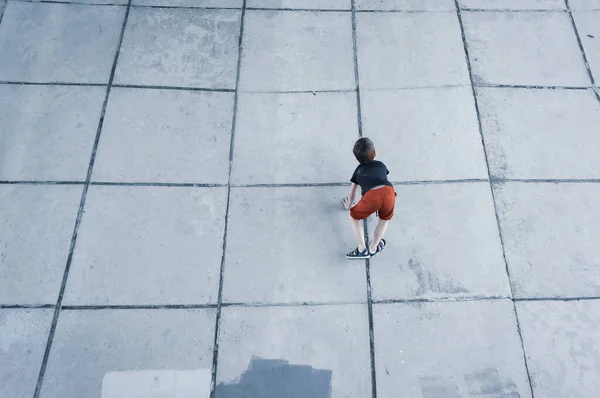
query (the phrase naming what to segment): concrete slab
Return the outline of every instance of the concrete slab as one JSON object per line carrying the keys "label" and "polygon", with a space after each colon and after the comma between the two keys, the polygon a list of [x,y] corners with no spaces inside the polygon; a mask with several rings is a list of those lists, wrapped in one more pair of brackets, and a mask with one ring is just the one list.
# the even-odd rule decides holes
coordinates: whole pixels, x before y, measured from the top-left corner
{"label": "concrete slab", "polygon": [[271,8],[276,9],[280,8],[301,9],[310,9],[343,10],[351,10],[351,0],[247,0],[247,7]]}
{"label": "concrete slab", "polygon": [[83,4],[100,5],[104,4],[107,5],[125,5],[129,2],[126,0],[73,0],[71,1],[67,1],[67,3],[76,3]]}
{"label": "concrete slab", "polygon": [[356,6],[357,10],[396,10],[419,11],[455,11],[455,4],[453,0],[356,0]]}
{"label": "concrete slab", "polygon": [[469,85],[469,79],[458,20],[455,12],[442,12],[438,13],[360,13],[357,17],[357,45],[360,80],[361,88],[384,89],[410,87],[427,87],[445,85]]}
{"label": "concrete slab", "polygon": [[479,9],[494,10],[562,10],[566,9],[564,0],[459,0],[461,7]]}
{"label": "concrete slab", "polygon": [[[216,398],[248,397],[275,398],[285,397],[322,398],[371,397],[369,346],[369,336],[366,305],[343,305],[341,306],[246,308],[227,307],[222,309]],[[348,352],[353,360],[348,360]]]}
{"label": "concrete slab", "polygon": [[569,0],[569,4],[571,9],[574,10],[600,10],[600,3],[596,0]]}
{"label": "concrete slab", "polygon": [[597,243],[600,238],[600,204],[597,199],[600,192],[600,187],[593,184],[567,184],[561,185],[547,184],[507,183],[496,187],[496,195],[506,254],[514,291],[516,297],[567,297],[596,296],[600,295],[600,270],[598,266],[598,247]]}
{"label": "concrete slab", "polygon": [[494,177],[521,178],[600,178],[600,162],[596,149],[600,144],[597,127],[600,123],[600,106],[591,90],[536,90],[514,89],[481,89],[477,90],[482,124],[491,172]]}
{"label": "concrete slab", "polygon": [[470,55],[474,83],[529,85],[589,86],[590,84],[572,26],[567,14],[561,13],[520,12],[516,13],[496,12],[463,12],[463,19]]}
{"label": "concrete slab", "polygon": [[300,302],[364,302],[366,298],[365,261],[348,262],[344,255],[355,246],[348,221],[349,216],[340,203],[348,189],[344,187],[297,187],[292,188],[232,188],[230,201],[223,295],[225,302],[295,303]]}
{"label": "concrete slab", "polygon": [[386,398],[398,397],[398,392],[407,397],[435,397],[454,398],[470,396],[503,397],[531,397],[513,306],[509,300],[467,302],[392,304],[374,305],[375,357],[377,373],[378,397]]}
{"label": "concrete slab", "polygon": [[[58,325],[38,398],[209,398],[213,365],[218,387],[214,398],[369,398],[376,389],[379,398],[531,397],[506,271],[454,0],[133,0],[106,114]],[[496,188],[516,301],[600,298],[600,272],[598,267],[600,163],[592,149],[599,147],[600,113],[566,7],[571,5],[592,68],[597,75],[596,26],[597,0],[461,0],[460,5],[480,9],[463,12],[477,83],[507,83],[507,90],[477,87],[488,155],[494,177],[564,180]],[[55,304],[65,267],[82,189],[81,184],[21,180],[80,180],[85,177],[101,103],[123,25],[126,0],[68,0],[84,4],[29,3],[11,0],[0,26],[0,308],[0,397],[32,398],[54,309],[6,322],[6,307]],[[552,311],[530,310],[520,326],[530,328],[526,340],[536,396],[596,397],[597,307]],[[371,369],[365,261],[348,262],[343,255],[356,246],[340,199],[348,193],[350,175],[357,164],[350,149],[358,136],[358,115],[362,115],[362,134],[372,137],[398,191],[396,215],[387,234],[388,249],[370,261],[371,295],[375,302],[375,374]],[[231,126],[235,122],[231,187],[210,188],[185,185],[228,183]],[[223,286],[218,354],[213,356],[218,287]],[[515,88],[530,84],[582,86],[582,90]],[[361,110],[357,109],[354,50],[358,50]],[[242,4],[246,5],[241,63],[239,59]],[[351,5],[357,6],[356,47],[353,42]],[[240,90],[235,115],[232,102],[237,79]],[[376,218],[367,220],[371,237]]]}
{"label": "concrete slab", "polygon": [[[215,311],[211,309],[159,310],[97,310],[61,311],[40,396],[44,398],[90,397],[111,398],[116,396],[111,392],[118,388],[121,397],[168,397],[175,396],[185,398],[209,398],[210,392],[204,381],[206,377],[197,377],[194,381],[186,376],[192,371],[197,375],[210,374],[213,354]],[[153,378],[142,377],[149,371],[153,371]],[[147,395],[137,395],[141,391],[145,391]],[[189,391],[196,388],[193,394]]]}
{"label": "concrete slab", "polygon": [[352,152],[354,143],[358,138],[357,107],[355,92],[347,93],[259,94],[241,93],[239,98],[232,170],[232,181],[237,184],[283,183],[348,182],[358,164]]}
{"label": "concrete slab", "polygon": [[219,281],[224,218],[226,203],[226,188],[123,187],[104,187],[92,186],[88,193],[85,214],[82,221],[65,294],[64,304],[78,305],[133,304],[203,304],[216,302]]}
{"label": "concrete slab", "polygon": [[195,7],[200,8],[207,7],[230,8],[241,8],[244,0],[132,0],[133,5],[159,6],[172,7]]}
{"label": "concrete slab", "polygon": [[124,395],[142,398],[143,397],[163,397],[167,396],[184,398],[209,397],[211,386],[211,369],[200,369],[198,370],[148,370],[107,372],[102,381],[102,394],[101,398],[120,398]]}
{"label": "concrete slab", "polygon": [[335,90],[355,88],[351,15],[347,12],[294,12],[270,11],[247,11],[244,24],[243,51],[240,80],[240,88],[245,91]]}
{"label": "concrete slab", "polygon": [[0,185],[0,219],[5,227],[0,229],[0,241],[2,245],[0,252],[0,304],[55,304],[57,299],[62,280],[82,190],[79,186]]}
{"label": "concrete slab", "polygon": [[[386,234],[388,245],[385,252],[371,260],[371,274],[373,298],[377,300],[398,299],[438,299],[497,296],[509,297],[510,291],[488,182],[454,185],[440,185],[396,186],[397,198],[395,216]],[[369,230],[373,231],[376,220],[372,218]]]}
{"label": "concrete slab", "polygon": [[56,82],[107,83],[116,50],[125,12],[125,7],[109,6],[92,6],[21,2],[15,1],[7,4],[0,28],[0,80],[35,82]]}
{"label": "concrete slab", "polygon": [[99,87],[21,86],[17,85],[0,85],[0,146],[2,153],[0,164],[0,180],[85,180],[105,94],[105,88]]}
{"label": "concrete slab", "polygon": [[114,82],[121,84],[130,84],[164,86],[174,86],[228,89],[235,89],[241,12],[236,10],[179,9],[133,8],[130,13],[121,49]]}
{"label": "concrete slab", "polygon": [[540,398],[557,397],[592,397],[600,395],[600,382],[598,376],[600,372],[600,336],[597,331],[597,326],[600,322],[600,300],[584,301],[554,302],[545,301],[539,302],[518,302],[517,308],[535,396]]}
{"label": "concrete slab", "polygon": [[583,12],[583,11],[573,13],[573,17],[575,21],[590,68],[596,82],[600,81],[600,2],[598,2],[598,11]]}
{"label": "concrete slab", "polygon": [[226,184],[228,180],[230,142],[234,95],[229,93],[169,90],[143,90],[114,88],[111,92],[97,154],[92,180],[109,181],[168,182]]}
{"label": "concrete slab", "polygon": [[[95,5],[126,5],[128,0],[58,0],[52,1],[65,4],[72,4]],[[23,1],[40,3],[44,0],[14,0],[17,1]]]}
{"label": "concrete slab", "polygon": [[43,358],[54,309],[37,309],[33,310],[17,309],[0,309],[0,381],[0,396],[15,398],[29,398],[33,396]]}
{"label": "concrete slab", "polygon": [[419,180],[487,178],[487,170],[471,87],[452,88],[385,90],[361,90],[363,134],[374,140],[380,160],[384,162],[390,171],[389,178],[394,181]]}

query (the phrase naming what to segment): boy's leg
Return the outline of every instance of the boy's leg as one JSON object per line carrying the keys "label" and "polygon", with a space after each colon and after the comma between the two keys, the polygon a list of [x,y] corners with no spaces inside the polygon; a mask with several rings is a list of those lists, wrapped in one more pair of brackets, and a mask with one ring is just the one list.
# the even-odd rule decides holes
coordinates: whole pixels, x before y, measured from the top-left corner
{"label": "boy's leg", "polygon": [[379,243],[383,237],[387,229],[388,224],[390,220],[385,220],[379,219],[378,223],[374,231],[373,238],[370,244],[370,245],[369,249],[370,253],[375,253],[377,251],[377,247]]}
{"label": "boy's leg", "polygon": [[372,241],[370,242],[369,249],[370,253],[375,254],[377,251],[378,246],[382,239],[387,229],[389,222],[393,218],[396,196],[396,191],[391,187],[380,188],[380,190],[382,205],[378,212],[379,220],[374,232]]}
{"label": "boy's leg", "polygon": [[358,248],[360,252],[364,251],[366,248],[364,233],[363,225],[363,221],[358,219],[354,219],[351,215],[350,218],[352,230],[356,240]]}

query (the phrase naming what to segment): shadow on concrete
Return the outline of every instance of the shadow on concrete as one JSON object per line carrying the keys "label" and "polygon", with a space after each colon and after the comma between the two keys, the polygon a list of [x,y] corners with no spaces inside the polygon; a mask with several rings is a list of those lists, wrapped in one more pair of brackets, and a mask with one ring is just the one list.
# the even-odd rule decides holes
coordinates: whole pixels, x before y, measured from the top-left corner
{"label": "shadow on concrete", "polygon": [[264,359],[253,357],[247,369],[236,382],[229,384],[220,383],[215,389],[215,398],[331,398],[331,381],[332,371],[328,370],[315,369],[307,365],[291,365],[288,361]]}

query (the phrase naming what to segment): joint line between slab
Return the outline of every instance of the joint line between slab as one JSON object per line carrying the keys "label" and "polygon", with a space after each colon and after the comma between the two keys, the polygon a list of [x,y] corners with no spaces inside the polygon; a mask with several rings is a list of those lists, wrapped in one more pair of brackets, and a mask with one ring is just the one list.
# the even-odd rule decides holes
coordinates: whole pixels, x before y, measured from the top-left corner
{"label": "joint line between slab", "polygon": [[480,88],[499,88],[520,89],[543,90],[587,90],[594,88],[591,86],[563,86],[541,85],[529,85],[507,84],[481,83],[474,83],[475,87]]}
{"label": "joint line between slab", "polygon": [[[90,181],[88,185],[103,186],[128,187],[171,187],[220,188],[227,187],[228,183],[162,182],[150,182],[146,181],[132,182],[100,181]],[[234,188],[294,188],[317,187],[345,187],[350,186],[350,182],[324,182],[320,183],[268,183],[246,184],[228,184]],[[493,184],[514,183],[512,182],[539,184],[596,184],[600,183],[600,179],[589,178],[587,179],[530,179],[508,178],[500,178],[492,177],[491,181]],[[486,183],[490,180],[481,178],[475,178],[473,179],[439,180],[415,180],[391,181],[394,186],[427,185],[456,184],[473,183]],[[0,185],[85,185],[87,181],[65,180],[0,180]]]}
{"label": "joint line between slab", "polygon": [[219,346],[221,315],[223,303],[224,269],[225,265],[227,241],[228,222],[231,194],[231,178],[237,120],[238,106],[239,101],[241,66],[243,54],[243,38],[246,9],[246,0],[243,1],[240,20],[240,26],[238,42],[238,55],[233,109],[232,112],[232,120],[230,141],[228,174],[226,207],[225,211],[221,261],[220,266],[219,280],[214,333],[213,353],[210,397],[214,398],[216,393]]}
{"label": "joint line between slab", "polygon": [[[377,398],[376,370],[375,353],[374,321],[373,316],[373,306],[371,280],[370,265],[370,260],[366,258],[365,263],[366,284],[367,294],[368,325],[369,335],[369,341],[370,363],[372,390],[372,398]],[[363,225],[367,249],[369,246],[369,241],[367,221],[363,220]]]}
{"label": "joint line between slab", "polygon": [[596,85],[591,69],[589,65],[588,59],[583,46],[573,15],[570,7],[569,0],[565,0],[565,4],[568,15],[571,22],[576,39],[584,62],[587,74],[592,86],[596,98],[600,103],[600,94]]}
{"label": "joint line between slab", "polygon": [[353,53],[354,75],[355,81],[355,85],[357,108],[357,119],[358,131],[359,137],[363,137],[362,119],[361,102],[360,83],[358,62],[357,41],[356,9],[355,0],[352,0],[352,12],[351,16],[352,24],[352,31]]}
{"label": "joint line between slab", "polygon": [[334,12],[338,13],[343,12],[348,13],[352,11],[349,9],[330,9],[308,8],[294,8],[284,7],[280,8],[258,7],[247,7],[246,10],[251,11],[263,11],[286,12]]}
{"label": "joint line between slab", "polygon": [[458,0],[454,0],[455,2],[456,13],[460,27],[464,50],[472,91],[479,132],[487,170],[490,191],[492,198],[493,206],[504,263],[511,295],[517,330],[521,344],[523,359],[530,391],[532,398],[534,397],[534,393],[524,344],[517,309],[513,298],[515,297],[510,275],[510,270],[508,264],[501,225],[497,206],[489,160],[485,143],[485,139],[478,102],[475,85],[473,79],[469,50],[464,27],[461,10]]}
{"label": "joint line between slab", "polygon": [[198,10],[241,10],[241,7],[222,7],[200,6],[180,6],[158,5],[136,4],[132,5],[133,8],[143,8],[166,9],[175,9]]}
{"label": "joint line between slab", "polygon": [[[440,304],[485,301],[494,301],[507,300],[515,302],[557,302],[580,301],[600,301],[600,296],[545,297],[530,297],[512,298],[508,296],[473,296],[469,297],[422,298],[388,299],[372,300],[373,305],[413,304],[426,303],[436,303]],[[217,303],[194,304],[189,303],[185,304],[136,304],[126,305],[122,304],[112,305],[95,305],[91,304],[73,305],[61,305],[61,311],[112,310],[168,310],[191,309],[217,309]],[[367,304],[367,301],[330,301],[326,302],[223,302],[221,307],[246,308],[300,307],[342,306]],[[31,310],[56,308],[55,304],[5,304],[0,304],[0,310],[11,309],[18,309]]]}
{"label": "joint line between slab", "polygon": [[8,0],[7,0],[4,5],[4,6],[1,11],[0,14],[0,25],[1,25],[5,11],[8,5]]}
{"label": "joint line between slab", "polygon": [[[39,86],[71,86],[94,87],[106,87],[108,84],[100,83],[89,83],[67,82],[34,82],[22,81],[4,80],[0,80],[1,85],[26,85]],[[17,1],[23,1],[21,0],[14,0]],[[38,1],[34,3],[39,3]]]}
{"label": "joint line between slab", "polygon": [[52,321],[45,350],[36,385],[33,397],[38,398],[40,394],[43,382],[51,348],[59,317],[66,286],[77,238],[79,228],[82,218],[88,190],[90,183],[98,145],[103,125],[107,105],[112,84],[114,77],[127,22],[132,0],[128,0],[127,6],[123,17],[123,21],[117,46],[114,57],[110,75],[97,128],[97,130],[89,163],[85,184],[84,183],[81,197],[66,263]]}
{"label": "joint line between slab", "polygon": [[466,12],[481,12],[502,13],[500,12],[509,13],[524,13],[528,12],[541,13],[563,13],[568,11],[565,9],[508,9],[510,8],[504,9],[501,8],[497,9],[490,8],[490,9],[481,8],[463,7],[459,10]]}
{"label": "joint line between slab", "polygon": [[[236,89],[183,86],[174,86],[123,84],[113,84],[111,88],[125,88],[155,90],[170,90],[189,91],[234,93]],[[501,88],[520,89],[543,90],[587,90],[594,89],[593,85],[587,86],[558,86],[505,84],[485,83],[475,83],[475,87],[480,88]],[[240,93],[249,94],[305,94],[348,93],[357,92],[357,87],[350,89],[294,90],[239,90]],[[0,80],[0,85],[49,86],[100,87],[106,87],[106,84],[102,83],[66,82],[38,82],[24,81]],[[440,89],[451,88],[470,87],[470,84],[464,85],[449,84],[447,85],[419,86],[409,86],[389,88],[371,88],[367,91],[396,91],[425,89]],[[21,2],[24,0],[13,0]]]}
{"label": "joint line between slab", "polygon": [[[376,374],[375,353],[373,314],[373,307],[371,291],[370,266],[370,261],[366,258],[365,263],[366,286],[368,319],[369,341],[369,348],[371,387],[372,394],[371,398],[377,398]],[[363,137],[360,88],[360,83],[358,63],[357,40],[357,36],[356,7],[355,0],[351,0],[352,41],[353,43],[353,54],[355,83],[356,97],[358,135],[360,139]],[[368,248],[368,231],[366,219],[364,220],[363,225],[367,248]]]}

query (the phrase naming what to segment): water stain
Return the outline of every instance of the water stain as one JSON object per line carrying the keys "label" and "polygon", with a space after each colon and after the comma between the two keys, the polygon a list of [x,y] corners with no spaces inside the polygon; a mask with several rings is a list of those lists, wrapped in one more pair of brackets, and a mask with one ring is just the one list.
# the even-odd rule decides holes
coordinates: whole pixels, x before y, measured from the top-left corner
{"label": "water stain", "polygon": [[503,380],[500,375],[497,369],[493,368],[487,368],[476,372],[463,375],[468,387],[470,396],[490,398],[520,398],[520,395],[516,386],[512,380]]}
{"label": "water stain", "polygon": [[431,378],[420,378],[422,394],[423,398],[460,398],[459,390],[456,384],[452,382],[452,380],[448,378],[441,378],[437,377]]}
{"label": "water stain", "polygon": [[421,296],[427,293],[461,294],[468,293],[468,290],[450,280],[440,281],[437,276],[429,271],[423,269],[423,267],[418,259],[409,259],[408,266],[415,275],[417,279],[418,288],[414,295]]}
{"label": "water stain", "polygon": [[307,365],[293,365],[284,360],[265,359],[253,357],[247,369],[235,383],[228,384],[220,383],[215,389],[215,398],[331,398],[331,380],[332,370],[315,369]]}

